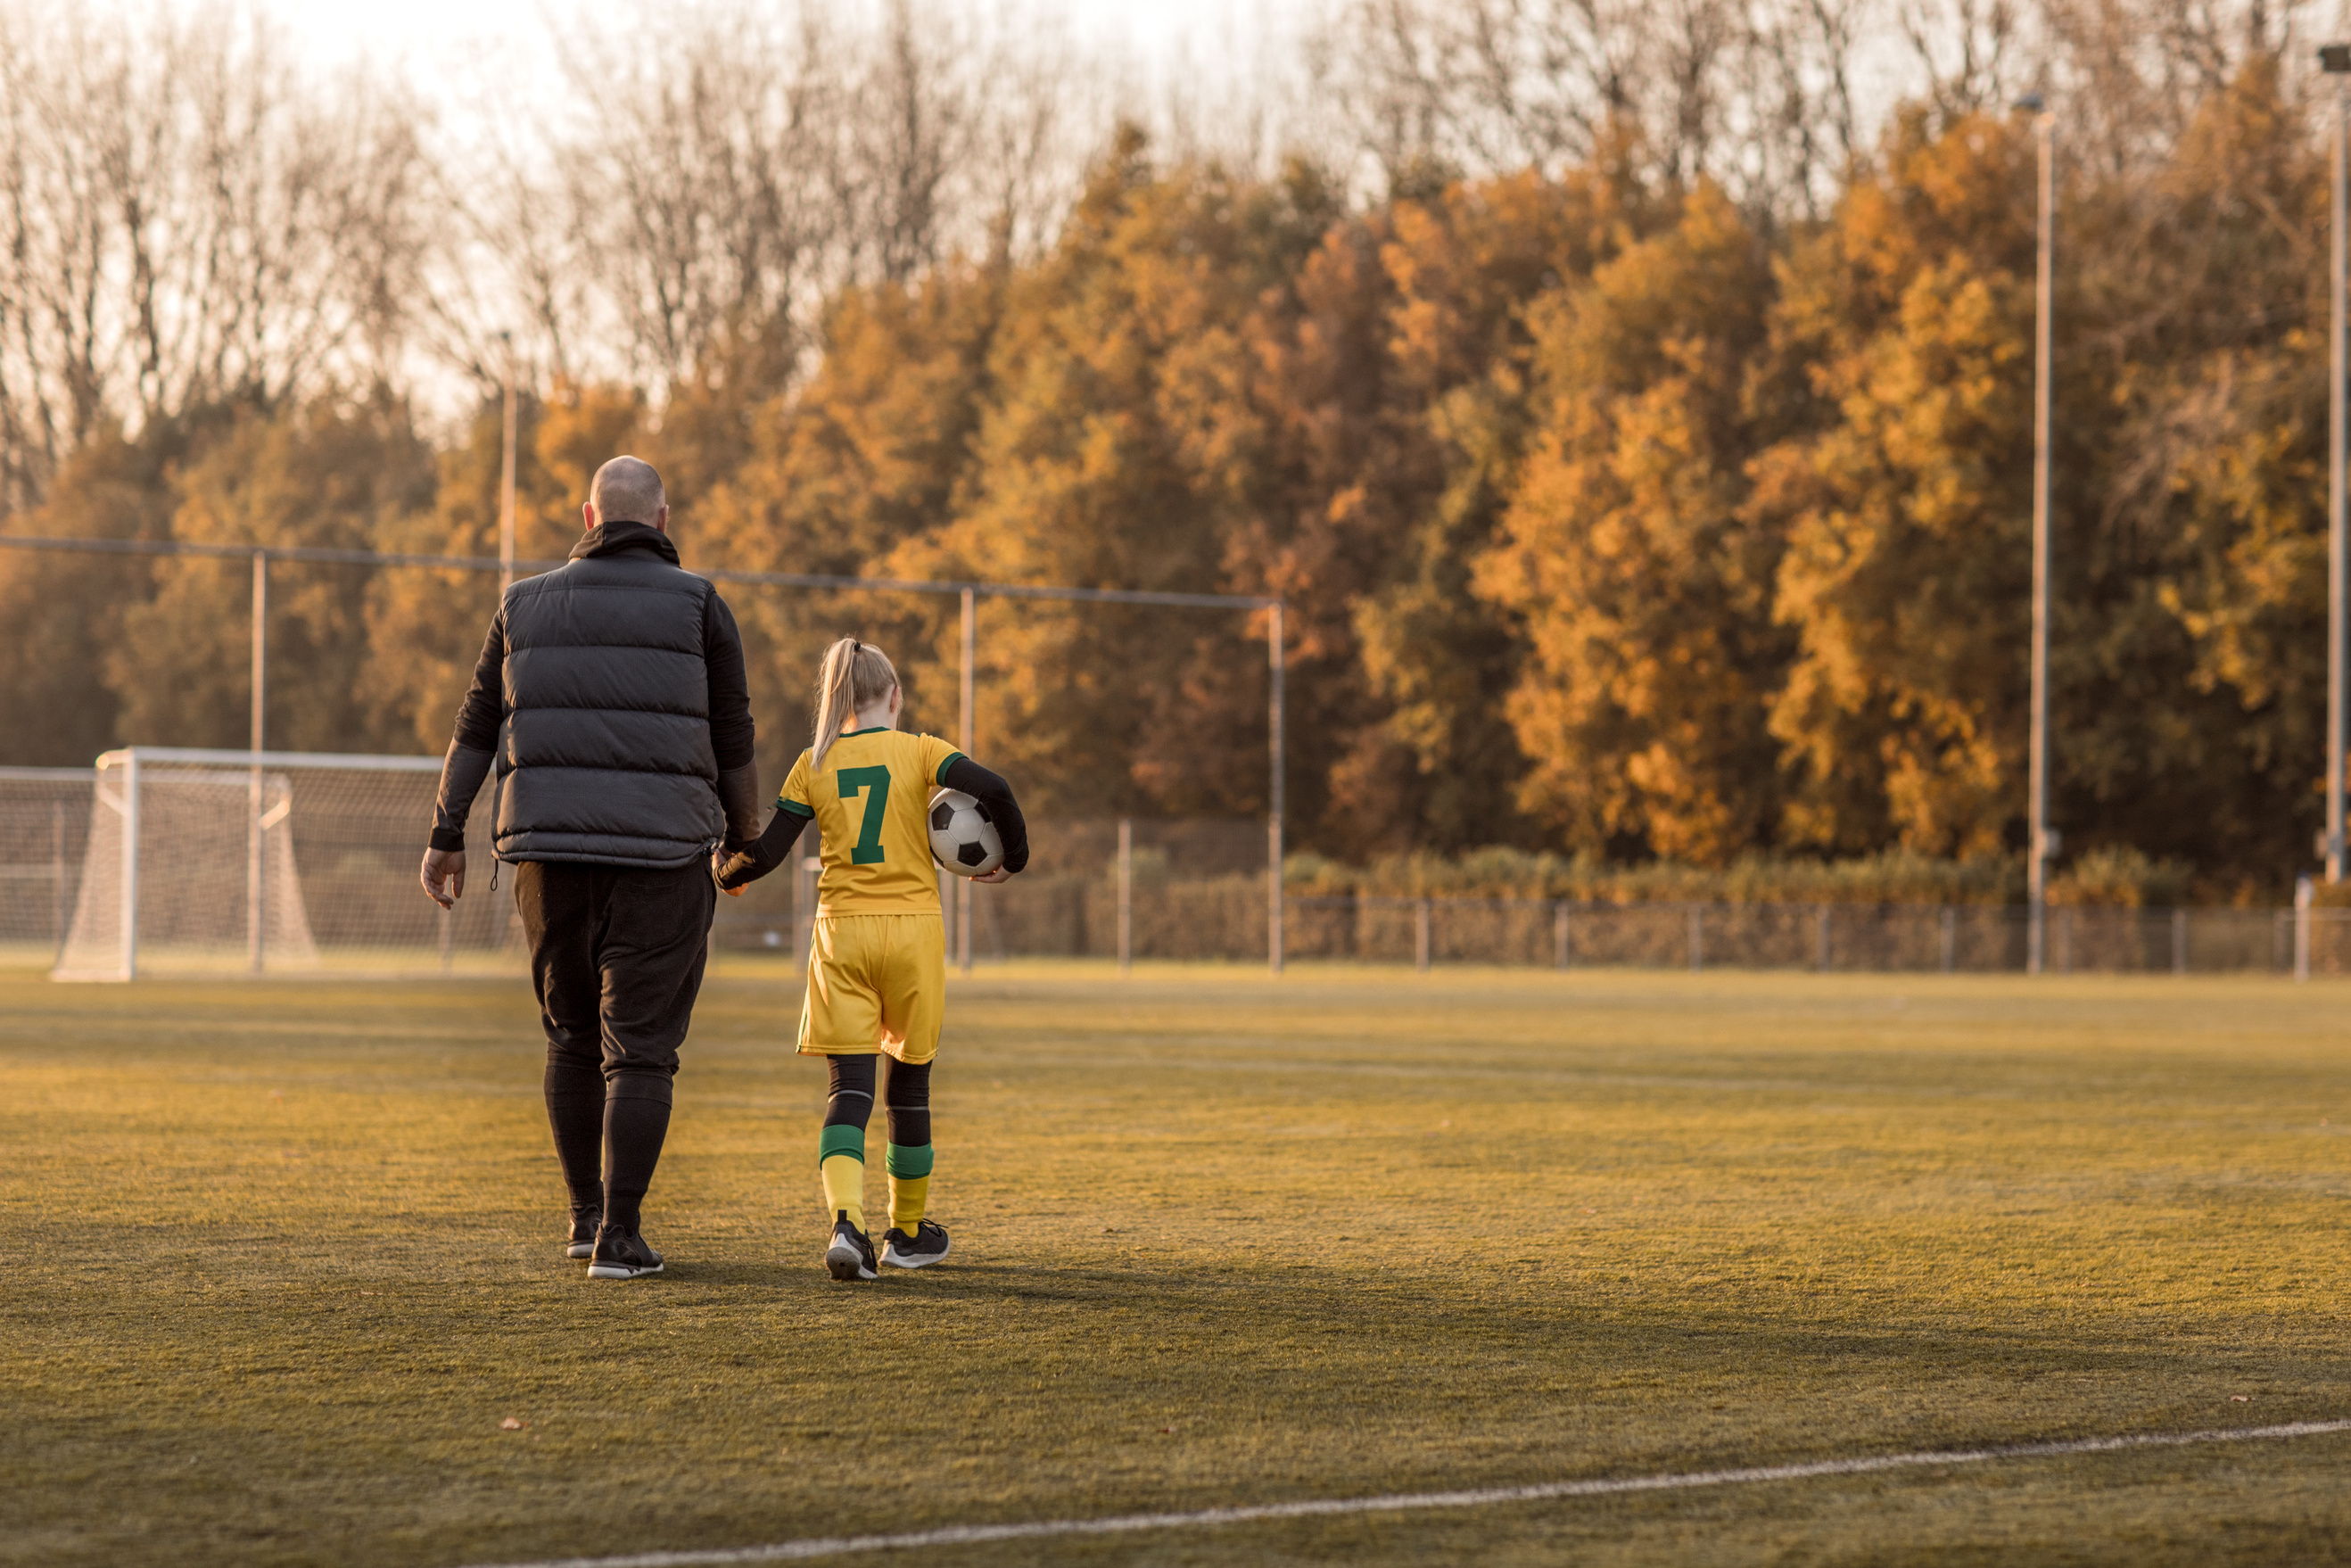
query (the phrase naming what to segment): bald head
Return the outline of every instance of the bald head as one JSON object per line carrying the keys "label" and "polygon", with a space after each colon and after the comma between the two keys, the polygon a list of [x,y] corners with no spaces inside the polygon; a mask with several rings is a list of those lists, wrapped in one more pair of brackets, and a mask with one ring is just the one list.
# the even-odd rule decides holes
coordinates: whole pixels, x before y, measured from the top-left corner
{"label": "bald head", "polygon": [[635,456],[621,455],[605,462],[594,476],[588,505],[590,527],[629,520],[657,528],[666,527],[666,505],[664,486],[655,468]]}

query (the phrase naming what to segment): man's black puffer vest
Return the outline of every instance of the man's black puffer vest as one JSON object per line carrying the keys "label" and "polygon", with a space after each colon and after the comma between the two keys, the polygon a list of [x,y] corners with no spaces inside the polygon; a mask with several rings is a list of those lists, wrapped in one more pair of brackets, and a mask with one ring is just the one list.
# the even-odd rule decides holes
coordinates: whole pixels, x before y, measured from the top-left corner
{"label": "man's black puffer vest", "polygon": [[515,583],[504,601],[506,724],[497,759],[496,850],[505,861],[569,861],[656,868],[682,867],[708,853],[725,831],[711,737],[705,629],[714,584],[678,567],[674,544],[650,527],[614,525],[585,538],[562,569]]}

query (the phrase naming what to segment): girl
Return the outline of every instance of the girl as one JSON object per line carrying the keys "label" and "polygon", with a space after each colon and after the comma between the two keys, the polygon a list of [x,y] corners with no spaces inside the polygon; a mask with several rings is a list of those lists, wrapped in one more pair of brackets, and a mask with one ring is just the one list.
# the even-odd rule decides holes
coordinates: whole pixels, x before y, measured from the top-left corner
{"label": "girl", "polygon": [[881,1261],[913,1270],[939,1260],[950,1250],[946,1231],[924,1215],[932,1159],[928,1082],[943,1021],[946,959],[943,919],[925,816],[934,788],[959,789],[982,801],[1004,844],[1003,864],[977,881],[997,883],[1025,868],[1029,856],[1025,824],[1007,782],[938,738],[896,731],[904,697],[893,664],[881,649],[844,637],[827,650],[818,685],[814,745],[796,761],[778,799],[778,810],[758,840],[733,853],[717,871],[719,885],[731,894],[785,862],[805,825],[813,821],[822,840],[819,899],[798,1050],[830,1060],[831,1092],[820,1145],[820,1170],[833,1225],[823,1261],[835,1281],[876,1279],[876,1258],[866,1233],[863,1199],[865,1132],[873,1103],[878,1050],[893,1059],[887,1081],[889,1218]]}

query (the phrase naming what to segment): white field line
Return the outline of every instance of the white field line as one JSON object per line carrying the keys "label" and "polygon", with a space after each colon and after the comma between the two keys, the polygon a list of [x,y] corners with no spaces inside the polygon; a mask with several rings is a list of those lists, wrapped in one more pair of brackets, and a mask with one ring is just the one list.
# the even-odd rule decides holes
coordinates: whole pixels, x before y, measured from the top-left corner
{"label": "white field line", "polygon": [[1915,1452],[1763,1467],[1438,1492],[1388,1495],[1087,1519],[952,1527],[898,1533],[810,1538],[742,1548],[659,1552],[502,1564],[495,1568],[705,1568],[805,1560],[836,1555],[1224,1525],[1253,1521],[1422,1510],[1472,1508],[1499,1504],[1867,1474],[1902,1469],[1959,1466],[2001,1460],[2300,1437],[2351,1431],[2351,1419],[2181,1433],[2133,1435],[1940,1452]]}

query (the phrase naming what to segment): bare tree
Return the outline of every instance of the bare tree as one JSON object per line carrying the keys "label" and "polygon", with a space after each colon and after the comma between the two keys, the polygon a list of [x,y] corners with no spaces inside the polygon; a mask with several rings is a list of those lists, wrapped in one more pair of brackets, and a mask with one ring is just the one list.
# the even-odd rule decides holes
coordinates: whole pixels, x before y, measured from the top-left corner
{"label": "bare tree", "polygon": [[1744,187],[1780,177],[1788,167],[1807,172],[1819,158],[1758,148],[1759,137],[1818,138],[1813,118],[1823,94],[1842,114],[1854,25],[1845,0],[1823,0],[1810,11],[1762,19],[1734,0],[1346,0],[1317,42],[1337,63],[1335,89],[1349,99],[1363,142],[1391,176],[1425,161],[1473,172],[1583,161],[1629,131],[1648,166],[1662,179],[1682,183],[1709,174]]}
{"label": "bare tree", "polygon": [[358,77],[322,88],[307,85],[276,27],[257,16],[215,6],[137,21],[69,9],[58,14],[16,0],[0,9],[0,507],[36,500],[58,462],[110,420],[132,425],[222,398],[271,403],[335,378],[380,372],[398,350],[432,216],[420,138],[401,97]]}

